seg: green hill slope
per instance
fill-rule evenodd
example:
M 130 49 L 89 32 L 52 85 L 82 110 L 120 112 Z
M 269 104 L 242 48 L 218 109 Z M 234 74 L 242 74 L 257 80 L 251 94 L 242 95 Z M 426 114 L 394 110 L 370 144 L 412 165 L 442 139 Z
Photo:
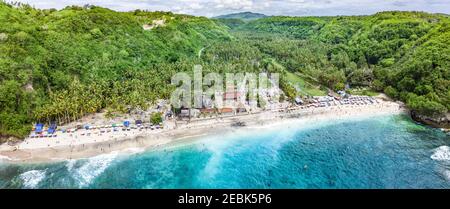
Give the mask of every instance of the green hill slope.
M 248 34 L 277 34 L 285 41 L 271 41 L 275 43 L 260 46 L 281 61 L 290 71 L 306 73 L 316 77 L 331 88 L 342 88 L 344 82 L 356 86 L 368 86 L 379 91 L 383 91 L 392 97 L 405 101 L 409 107 L 421 114 L 432 116 L 438 116 L 447 112 L 450 108 L 450 72 L 449 68 L 450 60 L 450 32 L 448 15 L 432 14 L 417 12 L 383 12 L 370 16 L 336 17 L 270 17 L 252 21 L 237 28 Z
M 326 94 L 327 87 L 338 91 L 348 84 L 352 87 L 364 87 L 379 91 L 383 91 L 392 97 L 404 100 L 411 109 L 423 115 L 439 116 L 450 110 L 450 42 L 449 16 L 416 12 L 384 12 L 369 16 L 337 17 L 267 17 L 247 22 L 236 19 L 212 19 L 161 12 L 118 12 L 98 7 L 68 7 L 62 10 L 39 10 L 26 6 L 13 7 L 0 2 L 0 139 L 11 137 L 22 138 L 29 133 L 32 123 L 37 121 L 65 123 L 76 120 L 85 115 L 104 109 L 108 112 L 127 112 L 134 109 L 147 108 L 149 103 L 159 98 L 168 98 L 173 88 L 169 83 L 172 75 L 177 72 L 191 70 L 194 64 L 203 64 L 205 72 L 282 72 L 280 84 L 288 97 L 295 97 L 298 93 L 289 83 L 298 83 L 297 87 L 303 89 L 308 96 Z
M 159 12 L 117 12 L 98 7 L 69 7 L 60 11 L 52 10 L 37 10 L 27 6 L 15 8 L 0 2 L 0 133 L 3 138 L 10 136 L 22 137 L 28 133 L 31 123 L 35 121 L 69 121 L 77 119 L 87 113 L 94 112 L 106 107 L 125 111 L 129 108 L 142 106 L 169 91 L 167 83 L 174 72 L 171 68 L 162 66 L 187 58 L 196 56 L 198 50 L 214 41 L 221 41 L 231 39 L 225 27 L 205 18 Z

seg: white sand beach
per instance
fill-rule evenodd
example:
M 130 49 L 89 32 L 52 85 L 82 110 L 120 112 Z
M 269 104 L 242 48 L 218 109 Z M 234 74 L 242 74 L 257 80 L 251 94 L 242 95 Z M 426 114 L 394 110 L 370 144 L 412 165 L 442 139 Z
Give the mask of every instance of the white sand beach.
M 130 152 L 135 148 L 142 150 L 150 149 L 168 145 L 175 143 L 187 143 L 193 140 L 209 135 L 214 135 L 229 132 L 236 129 L 254 129 L 269 126 L 283 125 L 285 123 L 290 123 L 294 120 L 308 123 L 312 123 L 323 120 L 331 120 L 344 119 L 354 117 L 368 117 L 397 114 L 403 113 L 407 111 L 398 103 L 377 99 L 377 103 L 373 104 L 359 105 L 344 105 L 321 107 L 297 108 L 289 110 L 265 111 L 259 113 L 247 114 L 233 116 L 202 119 L 196 119 L 183 123 L 171 121 L 167 122 L 164 126 L 166 128 L 153 130 L 147 129 L 141 130 L 137 129 L 133 129 L 129 131 L 121 131 L 101 133 L 90 132 L 89 136 L 82 130 L 72 133 L 61 134 L 54 138 L 28 138 L 16 146 L 12 146 L 5 144 L 0 145 L 0 160 L 19 163 L 59 161 L 64 160 L 86 158 L 115 151 Z M 236 122 L 240 122 L 246 126 L 235 126 Z

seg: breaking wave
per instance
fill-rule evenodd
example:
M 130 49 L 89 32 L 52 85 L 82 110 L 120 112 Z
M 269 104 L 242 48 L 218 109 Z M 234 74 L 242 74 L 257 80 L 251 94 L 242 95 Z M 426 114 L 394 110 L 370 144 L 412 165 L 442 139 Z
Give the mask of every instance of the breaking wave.
M 77 160 L 71 159 L 72 160 L 67 160 L 67 162 L 66 167 L 69 172 L 70 172 L 72 171 L 75 164 L 76 164 Z
M 433 160 L 442 161 L 449 161 L 450 159 L 450 147 L 448 146 L 441 146 L 437 148 L 436 147 L 434 154 L 430 156 Z
M 146 151 L 145 148 L 128 148 L 124 150 L 123 149 L 123 153 L 128 154 L 136 154 L 141 153 Z
M 34 188 L 45 178 L 46 174 L 46 170 L 32 170 L 23 173 L 19 175 L 19 177 L 23 182 L 23 186 L 26 188 L 30 188 L 30 189 Z
M 85 187 L 92 183 L 92 181 L 106 170 L 109 166 L 116 158 L 119 154 L 116 152 L 110 152 L 112 153 L 97 156 L 89 159 L 85 162 L 78 168 L 74 168 L 75 162 L 71 161 L 66 165 L 69 171 L 73 172 L 73 176 L 75 180 L 77 180 L 80 188 Z
M 448 181 L 450 181 L 450 170 L 444 170 L 442 174 L 443 174 L 444 178 Z

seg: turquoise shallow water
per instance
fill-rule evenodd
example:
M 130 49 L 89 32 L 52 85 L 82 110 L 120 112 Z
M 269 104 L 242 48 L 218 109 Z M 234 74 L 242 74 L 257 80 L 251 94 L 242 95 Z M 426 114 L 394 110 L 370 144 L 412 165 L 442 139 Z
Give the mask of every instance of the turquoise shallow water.
M 191 144 L 183 145 L 128 155 L 113 153 L 86 159 L 47 164 L 17 165 L 0 163 L 0 188 L 450 188 L 450 137 L 438 130 L 416 124 L 407 117 L 402 115 L 360 119 L 345 120 L 310 124 L 306 127 L 299 123 L 290 123 L 286 126 L 271 129 L 265 128 L 247 132 L 239 131 L 226 135 L 203 138 Z

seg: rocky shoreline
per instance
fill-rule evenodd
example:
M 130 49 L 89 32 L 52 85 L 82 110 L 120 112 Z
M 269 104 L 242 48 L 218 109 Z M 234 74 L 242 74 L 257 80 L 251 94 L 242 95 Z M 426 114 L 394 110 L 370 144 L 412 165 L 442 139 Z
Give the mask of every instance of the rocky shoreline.
M 416 121 L 436 128 L 440 128 L 444 130 L 442 131 L 449 133 L 450 131 L 450 114 L 447 113 L 444 117 L 440 117 L 440 118 L 424 116 L 417 113 L 413 111 L 410 111 L 411 118 Z

